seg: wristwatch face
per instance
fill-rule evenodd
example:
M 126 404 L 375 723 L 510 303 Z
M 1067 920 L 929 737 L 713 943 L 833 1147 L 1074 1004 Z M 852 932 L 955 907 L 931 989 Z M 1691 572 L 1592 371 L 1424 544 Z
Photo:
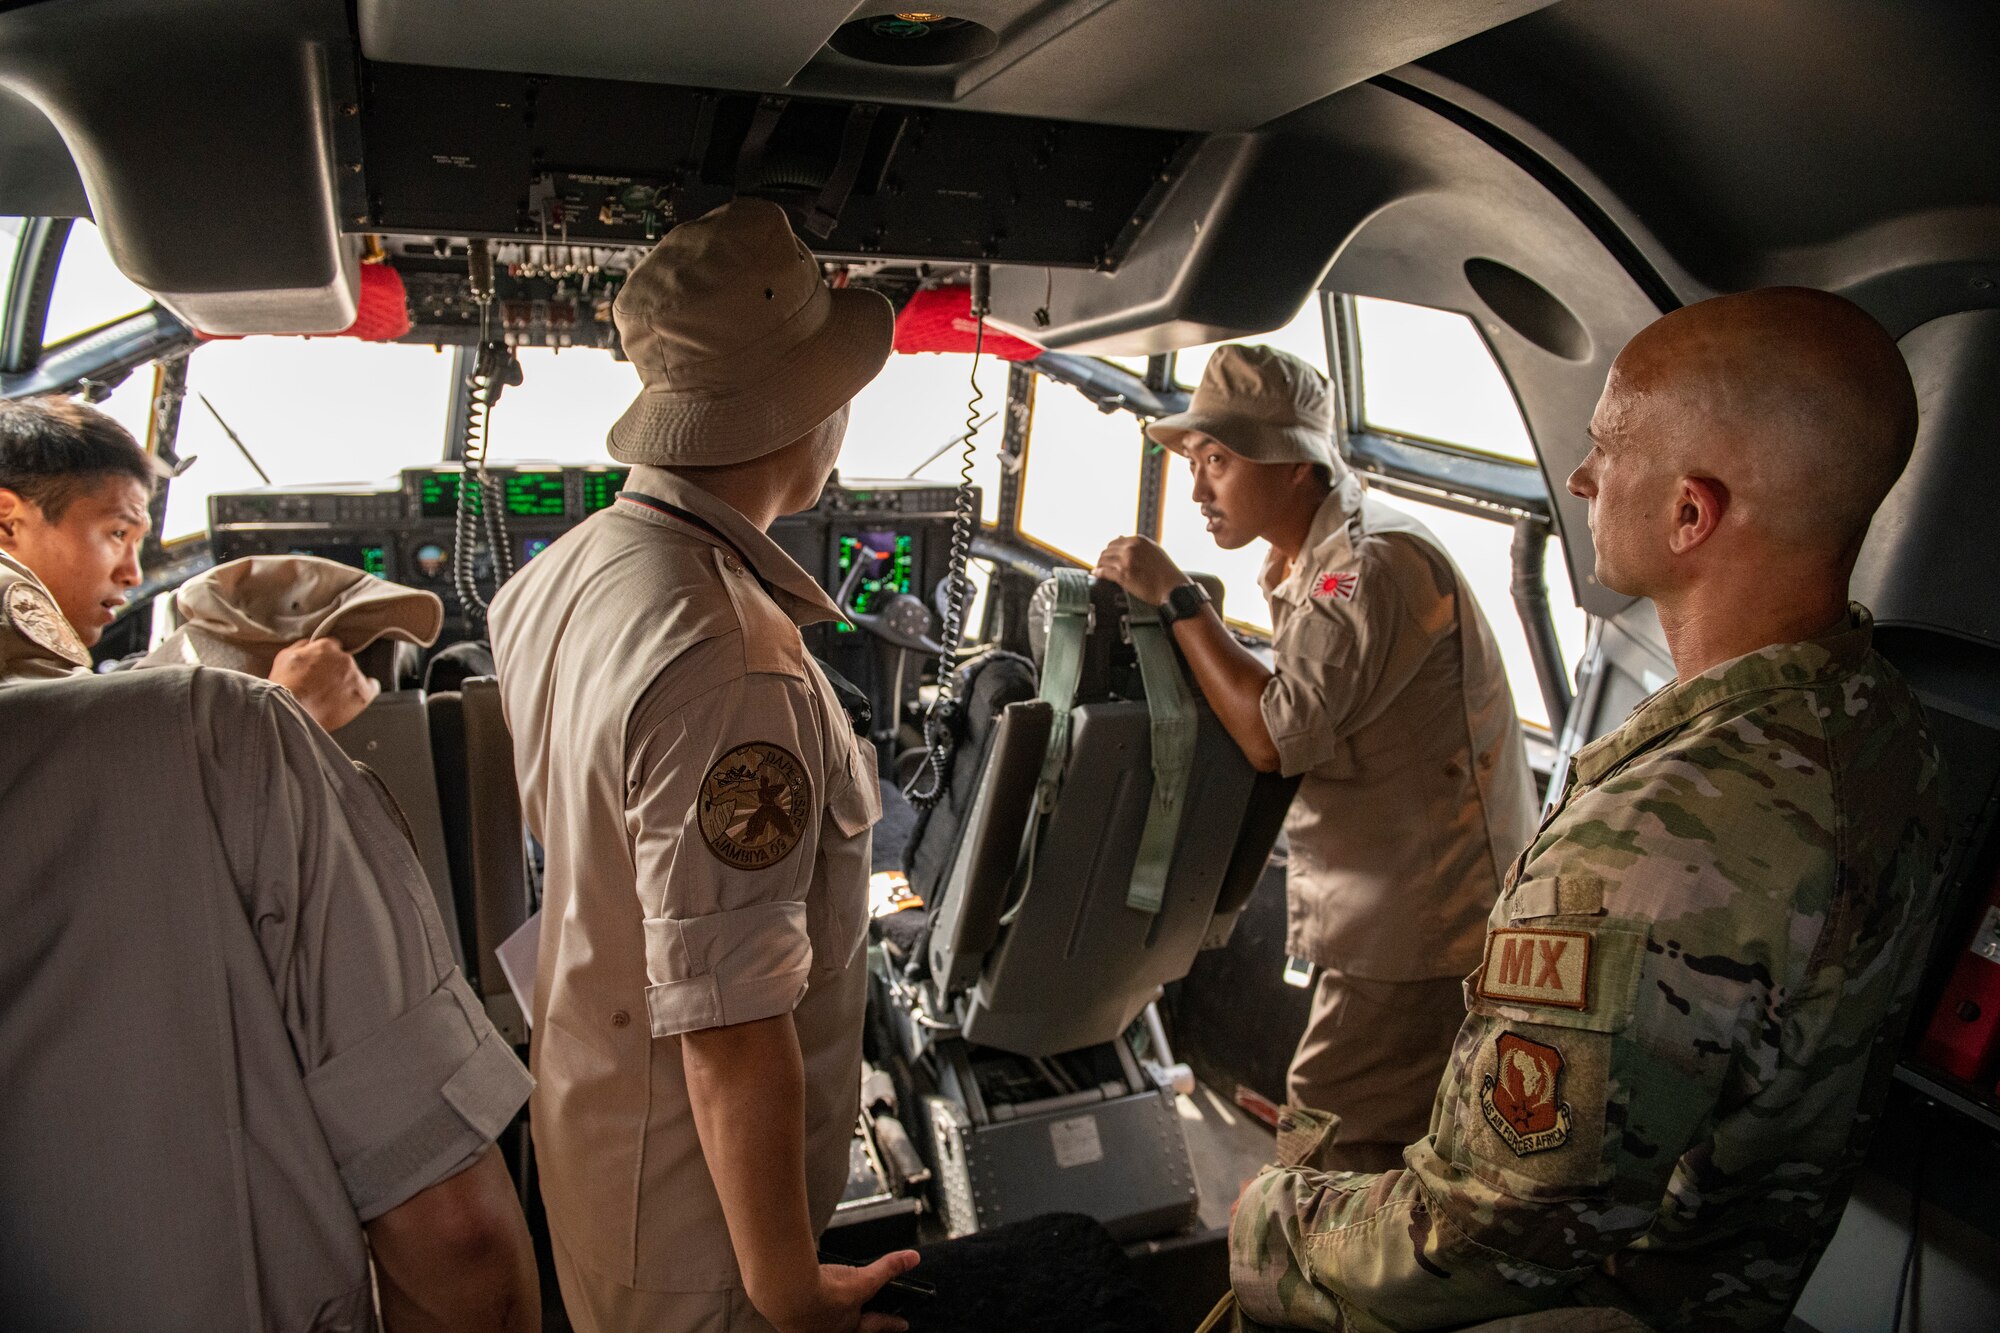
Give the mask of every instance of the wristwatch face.
M 1161 609 L 1162 619 L 1169 623 L 1195 615 L 1207 600 L 1204 590 L 1197 584 L 1189 583 L 1177 586 L 1170 591 Z

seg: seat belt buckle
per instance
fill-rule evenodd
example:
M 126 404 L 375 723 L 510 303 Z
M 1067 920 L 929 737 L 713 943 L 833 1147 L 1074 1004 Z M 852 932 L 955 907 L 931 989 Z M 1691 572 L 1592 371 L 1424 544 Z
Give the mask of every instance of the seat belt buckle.
M 1319 965 L 1309 960 L 1294 956 L 1288 956 L 1283 967 L 1282 979 L 1286 985 L 1302 989 L 1310 988 L 1314 983 Z

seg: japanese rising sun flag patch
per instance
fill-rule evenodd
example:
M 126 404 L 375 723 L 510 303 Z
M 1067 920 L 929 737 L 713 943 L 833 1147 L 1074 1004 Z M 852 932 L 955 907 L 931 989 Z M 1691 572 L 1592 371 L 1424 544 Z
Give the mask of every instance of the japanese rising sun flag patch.
M 1481 1105 L 1489 1125 L 1519 1157 L 1558 1147 L 1567 1141 L 1572 1127 L 1571 1107 L 1560 1099 L 1563 1056 L 1557 1047 L 1528 1040 L 1511 1033 L 1503 1033 L 1496 1038 L 1494 1071 L 1483 1078 Z
M 1358 574 L 1353 572 L 1324 573 L 1318 577 L 1311 594 L 1314 599 L 1352 600 L 1358 587 Z
M 804 837 L 811 813 L 811 782 L 799 760 L 784 748 L 764 741 L 735 747 L 717 759 L 703 780 L 699 797 L 699 821 L 705 843 L 718 858 L 737 869 L 754 870 L 770 867 L 785 859 Z
M 1477 987 L 1479 996 L 1504 1002 L 1534 1004 L 1581 1010 L 1589 1006 L 1591 938 L 1586 932 L 1519 929 L 1498 929 L 1490 932 Z

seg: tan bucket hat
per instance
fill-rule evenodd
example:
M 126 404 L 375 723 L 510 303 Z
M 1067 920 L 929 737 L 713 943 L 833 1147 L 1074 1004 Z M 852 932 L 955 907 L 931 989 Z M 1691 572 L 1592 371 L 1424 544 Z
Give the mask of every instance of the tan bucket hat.
M 745 462 L 789 444 L 830 418 L 881 370 L 892 346 L 894 317 L 889 300 L 871 290 L 829 288 L 812 253 L 795 237 L 783 208 L 769 201 L 744 198 L 675 228 L 633 269 L 612 310 L 626 354 L 638 372 L 644 389 L 608 433 L 608 450 L 616 460 L 633 464 L 704 466 Z
M 1343 471 L 1333 445 L 1333 401 L 1325 375 L 1302 360 L 1267 345 L 1229 344 L 1214 350 L 1187 411 L 1158 419 L 1144 429 L 1147 437 L 1182 455 L 1198 435 L 1213 438 L 1238 455 L 1259 463 L 1315 463 Z
M 355 653 L 385 637 L 425 646 L 435 641 L 442 628 L 443 606 L 436 594 L 383 580 L 347 565 L 315 556 L 249 556 L 214 567 L 187 582 L 174 593 L 174 606 L 184 623 L 141 661 L 144 666 L 199 664 L 267 676 L 280 649 L 303 638 L 332 638 L 347 652 Z

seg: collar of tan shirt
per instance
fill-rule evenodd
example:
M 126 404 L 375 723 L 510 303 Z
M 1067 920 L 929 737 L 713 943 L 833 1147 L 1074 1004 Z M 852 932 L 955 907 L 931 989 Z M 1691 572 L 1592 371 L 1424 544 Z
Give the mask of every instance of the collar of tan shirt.
M 634 516 L 695 536 L 742 558 L 777 605 L 800 627 L 824 621 L 846 620 L 832 599 L 807 571 L 800 567 L 780 546 L 733 507 L 668 470 L 640 464 L 630 471 L 625 490 L 657 500 L 695 515 L 703 524 L 690 523 L 633 501 L 624 501 L 624 508 Z
M 1348 472 L 1332 489 L 1320 506 L 1310 526 L 1299 557 L 1286 566 L 1282 554 L 1274 547 L 1268 552 L 1259 577 L 1259 585 L 1268 598 L 1304 606 L 1309 600 L 1311 580 L 1309 572 L 1325 566 L 1330 562 L 1336 544 L 1347 541 L 1349 520 L 1361 520 L 1364 513 L 1364 486 L 1358 476 Z

